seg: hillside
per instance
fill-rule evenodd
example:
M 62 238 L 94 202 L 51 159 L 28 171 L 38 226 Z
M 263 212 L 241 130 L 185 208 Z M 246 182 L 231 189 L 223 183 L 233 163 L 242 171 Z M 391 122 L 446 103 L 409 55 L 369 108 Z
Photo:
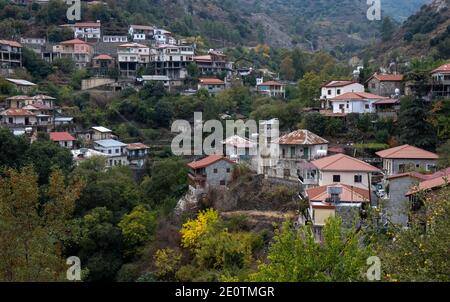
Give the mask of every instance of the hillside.
M 435 0 L 429 5 L 422 7 L 420 11 L 406 20 L 389 41 L 370 47 L 365 54 L 373 57 L 380 62 L 386 63 L 394 59 L 399 60 L 410 57 L 419 57 L 425 55 L 430 55 L 437 59 L 447 59 L 450 55 L 450 0 Z
M 148 23 L 167 28 L 177 34 L 184 36 L 205 36 L 210 45 L 215 47 L 240 45 L 253 46 L 263 43 L 280 48 L 300 47 L 307 50 L 331 50 L 337 48 L 340 52 L 351 53 L 364 47 L 371 40 L 378 37 L 380 22 L 370 22 L 366 17 L 368 6 L 365 0 L 344 0 L 340 1 L 328 0 L 176 0 L 169 1 L 154 0 L 108 0 L 101 3 L 84 3 L 82 14 L 83 20 L 101 20 L 105 26 L 106 31 L 120 32 L 129 23 Z M 22 35 L 42 35 L 48 33 L 48 27 L 65 23 L 65 5 L 59 0 L 51 0 L 49 6 L 33 4 L 27 7 L 10 5 L 8 1 L 1 0 L 0 5 L 0 37 L 5 38 L 12 38 Z M 418 9 L 426 0 L 384 0 L 382 8 L 386 13 L 396 19 L 401 19 Z

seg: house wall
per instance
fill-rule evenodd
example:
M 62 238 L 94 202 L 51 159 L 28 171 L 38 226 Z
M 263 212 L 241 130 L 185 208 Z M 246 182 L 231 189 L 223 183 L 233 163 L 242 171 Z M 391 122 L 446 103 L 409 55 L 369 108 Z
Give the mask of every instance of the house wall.
M 374 104 L 377 100 L 372 100 L 348 101 L 342 100 L 344 101 L 332 101 L 333 111 L 333 113 L 343 113 L 340 107 L 341 105 L 344 109 L 344 113 L 348 114 L 351 113 L 372 113 L 376 112 Z M 369 105 L 368 109 L 364 106 Z
M 2 122 L 3 124 L 20 125 L 26 125 L 26 124 L 25 123 L 26 117 L 22 116 L 2 116 Z M 37 122 L 36 117 L 34 116 L 29 116 L 28 119 L 28 125 L 35 125 Z M 12 118 L 12 123 L 10 123 L 10 118 Z
M 364 92 L 364 86 L 358 83 L 353 83 L 353 84 L 341 87 L 332 87 L 326 88 L 328 87 L 323 87 L 321 93 L 321 99 L 330 99 L 349 92 Z M 330 91 L 330 94 L 327 92 Z
M 58 143 L 61 147 L 71 149 L 73 148 L 73 141 L 58 141 Z
M 225 160 L 221 160 L 205 168 L 205 173 L 207 177 L 206 183 L 212 187 L 221 185 L 221 181 L 225 181 L 225 185 L 226 185 L 230 182 L 232 178 L 233 164 Z M 217 169 L 217 173 L 214 173 L 214 169 Z M 227 169 L 230 169 L 230 172 L 227 172 Z
M 333 180 L 333 175 L 341 175 L 340 183 L 346 184 L 352 186 L 369 190 L 369 176 L 367 172 L 354 172 L 332 171 L 319 171 L 319 186 L 323 186 L 328 185 L 335 183 Z M 355 175 L 362 175 L 362 183 L 355 183 L 354 179 Z
M 395 224 L 406 226 L 409 220 L 408 216 L 410 209 L 410 204 L 409 200 L 405 195 L 412 187 L 418 183 L 418 180 L 412 177 L 402 177 L 402 178 L 389 179 L 387 183 L 389 187 L 388 194 L 388 199 L 381 201 L 381 207 L 386 210 L 386 213 L 390 221 Z
M 110 139 L 112 134 L 110 132 L 106 133 L 95 131 L 94 131 L 92 136 L 92 140 L 94 141 Z
M 368 88 L 369 92 L 378 95 L 382 96 L 389 97 L 395 94 L 395 90 L 398 88 L 402 93 L 403 91 L 403 87 L 402 82 L 389 81 L 385 81 L 381 82 L 375 78 L 372 78 L 368 83 Z
M 419 170 L 431 171 L 430 166 L 437 166 L 437 160 L 427 159 L 383 159 L 383 169 L 387 171 L 388 176 L 406 172 L 400 169 L 400 165 L 410 166 L 415 170 Z

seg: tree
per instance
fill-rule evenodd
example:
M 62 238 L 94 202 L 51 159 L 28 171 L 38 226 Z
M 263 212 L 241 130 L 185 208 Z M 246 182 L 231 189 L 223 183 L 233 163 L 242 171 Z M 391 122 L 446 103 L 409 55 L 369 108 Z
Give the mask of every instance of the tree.
M 295 70 L 293 67 L 293 61 L 291 57 L 290 56 L 286 56 L 282 61 L 280 67 L 280 69 L 281 77 L 286 80 L 291 80 L 289 81 L 295 80 Z
M 60 146 L 49 140 L 44 141 L 38 141 L 30 145 L 28 149 L 25 153 L 25 155 L 27 162 L 33 165 L 35 169 L 39 176 L 39 184 L 46 184 L 51 173 L 52 169 L 56 168 L 60 169 L 66 173 L 70 172 L 73 166 L 73 158 L 71 152 L 67 149 Z
M 401 106 L 398 119 L 397 138 L 399 144 L 408 144 L 429 150 L 433 150 L 436 146 L 437 141 L 436 137 L 436 133 L 432 125 L 428 121 L 428 109 L 423 100 L 415 99 L 412 97 L 403 97 L 401 101 Z
M 381 32 L 382 40 L 383 41 L 385 42 L 391 40 L 393 35 L 395 31 L 395 26 L 391 18 L 387 16 L 388 17 L 383 18 L 383 19 L 380 31 Z
M 320 135 L 324 135 L 326 128 L 326 118 L 320 114 L 316 112 L 311 112 L 313 113 L 307 113 L 304 117 L 303 124 L 304 128 L 320 136 Z
M 178 198 L 183 195 L 187 188 L 187 169 L 183 160 L 172 158 L 159 160 L 154 162 L 151 171 L 151 176 L 144 179 L 141 185 L 144 195 L 148 200 L 149 203 L 153 205 L 160 205 L 169 198 Z
M 29 143 L 24 136 L 16 137 L 9 129 L 4 127 L 0 127 L 0 167 L 5 167 L 18 168 L 22 166 L 25 162 L 25 158 L 24 154 L 29 147 Z
M 61 171 L 55 170 L 50 176 L 48 189 L 43 196 L 38 185 L 38 176 L 29 165 L 21 170 L 8 169 L 0 178 L 0 247 L 0 281 L 62 281 L 65 277 L 66 268 L 62 253 L 62 243 L 74 234 L 71 221 L 73 210 L 82 188 L 82 183 L 77 181 L 66 185 L 66 180 Z M 40 200 L 46 201 L 40 205 Z
M 302 102 L 307 106 L 315 106 L 316 104 L 314 101 L 320 97 L 320 89 L 322 82 L 321 77 L 317 74 L 313 72 L 307 72 L 302 79 L 298 82 L 298 86 L 300 91 L 299 96 Z
M 442 145 L 437 149 L 439 156 L 439 165 L 441 168 L 445 168 L 450 167 L 450 140 L 446 140 L 448 141 Z
M 437 131 L 437 135 L 440 140 L 443 141 L 450 139 L 450 102 L 447 100 L 440 100 L 433 103 L 432 108 L 429 120 L 434 127 Z
M 43 60 L 42 59 L 41 57 L 37 55 L 34 51 L 27 48 L 23 48 L 22 53 L 23 62 L 23 66 L 30 72 L 33 77 L 34 78 L 40 80 L 40 79 L 44 79 L 52 72 L 51 65 Z
M 199 238 L 207 231 L 208 227 L 218 222 L 219 220 L 219 215 L 217 211 L 213 209 L 209 209 L 200 212 L 195 220 L 188 220 L 185 224 L 184 223 L 180 232 L 182 236 L 182 247 L 187 248 L 193 249 L 197 247 Z
M 128 214 L 125 215 L 119 223 L 118 226 L 121 230 L 126 248 L 127 248 L 126 254 L 130 255 L 134 255 L 136 253 L 136 249 L 143 244 L 151 239 L 151 235 L 152 235 L 156 227 L 156 216 L 148 210 L 142 205 L 138 205 Z
M 280 230 L 278 230 L 269 249 L 268 263 L 259 265 L 258 272 L 250 276 L 250 280 L 261 282 L 300 282 L 323 281 L 334 282 L 363 281 L 363 272 L 367 269 L 366 260 L 371 254 L 370 247 L 361 245 L 362 235 L 353 228 L 349 229 L 341 229 L 342 223 L 341 218 L 333 218 L 328 220 L 323 230 L 324 234 L 324 240 L 323 244 L 316 242 L 311 226 L 305 226 L 298 230 L 293 229 L 287 221 Z
M 419 215 L 426 215 L 420 219 L 425 223 L 421 225 L 413 223 L 411 226 L 405 229 L 394 229 L 386 240 L 382 240 L 378 247 L 380 257 L 383 264 L 384 279 L 388 281 L 413 282 L 450 282 L 450 264 L 448 256 L 450 243 L 449 229 L 450 227 L 450 188 L 447 187 L 437 192 L 427 194 L 421 198 L 424 202 L 424 208 Z

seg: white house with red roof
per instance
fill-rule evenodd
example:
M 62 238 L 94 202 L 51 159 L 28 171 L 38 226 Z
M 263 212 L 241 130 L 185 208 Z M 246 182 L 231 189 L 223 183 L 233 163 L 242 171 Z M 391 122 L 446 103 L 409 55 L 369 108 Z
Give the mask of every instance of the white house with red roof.
M 352 113 L 375 113 L 376 111 L 375 103 L 381 100 L 389 99 L 385 97 L 364 92 L 349 92 L 344 94 L 337 96 L 329 100 L 332 106 L 333 110 L 333 114 L 344 114 L 344 115 Z
M 326 109 L 330 108 L 330 104 L 329 104 L 328 100 L 349 92 L 364 92 L 364 86 L 355 81 L 345 80 L 333 80 L 326 83 L 321 86 L 321 105 L 322 109 Z
M 376 155 L 380 157 L 383 161 L 383 169 L 388 177 L 389 176 L 416 170 L 416 171 L 420 170 L 432 172 L 436 170 L 437 162 L 440 157 L 436 154 L 417 147 L 405 144 L 405 145 L 399 146 L 377 152 Z
M 59 144 L 61 147 L 69 149 L 73 149 L 74 147 L 74 143 L 76 140 L 70 133 L 66 132 L 52 132 L 48 135 L 50 135 L 50 140 Z
M 232 179 L 232 173 L 235 163 L 229 159 L 223 156 L 219 155 L 210 155 L 200 160 L 192 162 L 187 165 L 189 169 L 188 178 L 189 183 L 192 189 L 207 189 L 210 187 L 226 186 Z
M 321 186 L 339 183 L 348 185 L 367 190 L 370 190 L 371 186 L 372 173 L 382 172 L 379 169 L 363 161 L 344 154 L 337 154 L 312 161 L 311 164 L 315 166 L 318 171 L 318 185 Z
M 431 72 L 432 82 L 432 90 L 431 92 L 434 97 L 450 97 L 450 63 L 447 63 L 435 69 Z

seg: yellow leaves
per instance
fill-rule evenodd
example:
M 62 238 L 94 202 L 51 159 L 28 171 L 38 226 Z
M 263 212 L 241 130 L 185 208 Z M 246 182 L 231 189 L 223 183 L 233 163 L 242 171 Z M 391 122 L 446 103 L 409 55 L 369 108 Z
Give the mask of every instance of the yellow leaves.
M 181 231 L 182 239 L 182 246 L 185 248 L 193 248 L 196 246 L 198 238 L 205 233 L 208 227 L 219 220 L 219 216 L 218 212 L 213 209 L 207 209 L 207 210 L 200 212 L 195 220 L 190 220 L 183 224 Z
M 156 275 L 159 277 L 163 277 L 169 274 L 174 273 L 180 262 L 181 258 L 181 254 L 173 249 L 165 248 L 167 249 L 161 249 L 157 251 L 154 256 L 154 262 L 156 269 Z

